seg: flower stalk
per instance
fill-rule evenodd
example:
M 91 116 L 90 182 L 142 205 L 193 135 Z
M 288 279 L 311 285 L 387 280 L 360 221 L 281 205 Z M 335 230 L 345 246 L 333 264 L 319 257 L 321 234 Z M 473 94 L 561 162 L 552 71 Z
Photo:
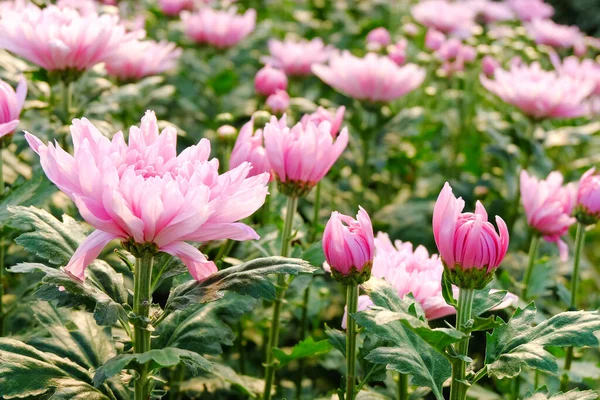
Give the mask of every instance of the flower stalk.
M 408 376 L 407 374 L 399 373 L 398 376 L 398 400 L 407 400 L 409 399 L 408 392 Z
M 474 289 L 459 288 L 459 298 L 457 307 L 456 328 L 461 332 L 468 334 L 466 338 L 457 344 L 457 352 L 459 356 L 467 356 L 470 336 L 470 332 L 468 327 L 468 323 L 471 319 L 472 313 L 474 294 Z M 465 400 L 468 386 L 465 382 L 466 378 L 466 361 L 463 359 L 457 359 L 452 366 L 452 378 L 450 400 Z
M 288 284 L 284 275 L 278 275 L 277 282 L 277 292 L 273 307 L 273 311 L 270 330 L 266 349 L 265 378 L 265 388 L 263 394 L 263 400 L 271 400 L 271 393 L 276 370 L 276 366 L 274 360 L 273 348 L 277 348 L 279 340 L 279 326 L 281 310 L 285 294 Z M 293 222 L 293 218 L 297 208 L 298 202 L 298 198 L 289 196 L 287 199 L 286 216 L 282 233 L 281 248 L 281 256 L 288 257 L 290 245 Z
M 524 287 L 522 295 L 523 300 L 528 300 L 528 292 L 531 278 L 533 270 L 537 256 L 540 236 L 536 233 L 534 233 L 531 240 L 528 265 L 524 279 Z
M 150 307 L 152 300 L 151 294 L 152 270 L 154 260 L 154 256 L 149 252 L 145 252 L 141 256 L 136 258 L 134 277 L 134 297 L 133 312 L 139 318 L 134 327 L 134 353 L 144 353 L 151 350 L 151 333 L 147 325 L 149 322 Z M 150 386 L 148 365 L 142 365 L 137 373 L 139 374 L 135 382 L 135 400 L 148 400 L 150 396 Z
M 356 387 L 356 343 L 357 327 L 352 315 L 357 312 L 358 306 L 358 285 L 355 283 L 346 286 L 347 293 L 346 322 L 347 320 L 346 341 L 346 394 L 345 400 L 354 400 L 356 395 L 355 391 Z

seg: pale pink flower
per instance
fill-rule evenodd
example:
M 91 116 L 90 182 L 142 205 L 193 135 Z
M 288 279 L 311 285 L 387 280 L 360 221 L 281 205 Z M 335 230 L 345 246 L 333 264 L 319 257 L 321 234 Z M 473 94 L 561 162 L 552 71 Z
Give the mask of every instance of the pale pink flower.
M 313 71 L 320 79 L 337 90 L 355 99 L 362 100 L 389 102 L 399 98 L 414 90 L 422 84 L 425 78 L 425 70 L 414 64 L 408 64 L 401 67 L 385 56 L 380 56 L 370 52 L 363 58 L 357 57 L 345 51 L 330 58 L 329 65 L 313 65 Z
M 451 270 L 458 268 L 463 270 L 476 269 L 481 270 L 485 269 L 489 273 L 497 268 L 506 254 L 509 242 L 509 235 L 507 227 L 502 217 L 496 216 L 496 223 L 498 227 L 499 235 L 494 227 L 488 220 L 488 215 L 483 205 L 478 200 L 474 213 L 463 213 L 464 200 L 455 197 L 449 184 L 446 182 L 435 204 L 433 219 L 433 231 L 436 244 L 443 262 Z
M 194 10 L 195 0 L 159 0 L 159 6 L 162 12 L 167 15 L 172 16 L 177 16 L 180 12 L 185 10 L 189 11 Z
M 27 80 L 22 76 L 17 86 L 16 91 L 4 81 L 0 80 L 0 138 L 13 133 L 19 124 L 19 118 L 27 93 Z
M 56 3 L 57 6 L 61 8 L 71 8 L 79 11 L 82 15 L 96 13 L 98 9 L 98 4 L 93 0 L 58 0 Z
M 430 28 L 434 28 L 446 34 L 451 34 L 463 38 L 471 36 L 471 32 L 475 25 L 475 18 L 476 14 L 475 10 L 464 3 L 455 3 L 444 0 L 426 0 L 420 2 L 411 8 L 411 12 L 416 21 Z
M 594 83 L 588 80 L 575 78 L 555 71 L 545 71 L 537 62 L 530 65 L 512 65 L 510 70 L 496 69 L 493 80 L 482 75 L 479 79 L 485 88 L 499 97 L 504 101 L 518 108 L 524 113 L 535 118 L 572 118 L 585 115 L 587 110 L 585 102 L 595 88 Z
M 485 76 L 489 78 L 493 77 L 496 69 L 500 68 L 501 66 L 500 62 L 493 57 L 489 55 L 486 55 L 482 60 L 482 71 Z
M 115 56 L 104 65 L 109 75 L 115 76 L 123 80 L 138 80 L 147 76 L 156 75 L 176 67 L 178 58 L 181 54 L 182 50 L 173 43 L 165 41 L 157 42 L 149 40 L 132 40 L 121 43 Z
M 577 194 L 576 206 L 579 211 L 597 219 L 600 217 L 600 175 L 596 174 L 595 168 L 591 168 L 580 178 Z
M 412 37 L 416 36 L 419 32 L 419 27 L 415 24 L 410 22 L 403 25 L 402 29 L 405 35 Z
M 519 19 L 523 21 L 530 21 L 536 19 L 546 19 L 551 17 L 554 13 L 554 8 L 550 5 L 545 3 L 544 0 L 507 0 L 507 4 L 513 9 Z
M 446 41 L 446 37 L 443 33 L 439 31 L 434 28 L 431 28 L 427 30 L 425 38 L 425 46 L 429 49 L 435 51 L 439 50 Z
M 370 270 L 372 266 L 375 250 L 373 229 L 369 215 L 360 205 L 356 219 L 333 210 L 330 218 L 325 227 L 322 241 L 324 253 L 328 264 L 335 276 L 337 274 L 343 277 L 351 276 L 354 273 L 360 273 L 365 269 Z
M 345 106 L 340 106 L 334 114 L 326 109 L 322 107 L 318 107 L 316 111 L 310 114 L 303 115 L 300 121 L 306 128 L 309 122 L 315 124 L 313 125 L 319 126 L 322 122 L 326 121 L 330 123 L 331 128 L 330 129 L 331 136 L 335 138 L 338 134 L 342 124 L 345 112 Z
M 572 56 L 566 58 L 561 62 L 557 55 L 553 53 L 551 59 L 555 68 L 560 74 L 570 76 L 577 79 L 593 82 L 594 88 L 593 95 L 600 95 L 600 63 L 597 62 L 591 59 L 585 59 L 581 60 L 576 57 Z
M 529 226 L 542 235 L 546 241 L 557 243 L 562 261 L 566 261 L 568 254 L 568 247 L 560 238 L 568 232 L 569 227 L 577 220 L 571 216 L 575 205 L 576 193 L 576 188 L 574 184 L 563 185 L 563 176 L 558 172 L 553 172 L 549 174 L 546 180 L 540 180 L 523 170 L 520 175 L 520 190 L 522 202 Z
M 290 97 L 288 93 L 284 90 L 276 90 L 275 92 L 267 97 L 266 102 L 267 107 L 271 109 L 274 113 L 281 114 L 285 112 L 288 108 L 290 103 Z
M 442 69 L 450 76 L 457 72 L 463 71 L 466 63 L 470 63 L 475 60 L 477 54 L 475 49 L 471 46 L 463 44 L 458 38 L 451 38 L 446 40 L 435 53 L 435 55 L 442 63 Z
M 361 295 L 358 297 L 357 312 L 365 311 L 372 307 L 374 304 L 370 297 L 367 295 Z M 347 329 L 347 306 L 345 306 L 341 324 L 342 329 Z
M 327 121 L 321 122 L 318 126 L 311 122 L 306 124 L 298 123 L 291 128 L 287 127 L 287 118 L 285 114 L 279 121 L 274 116 L 264 129 L 264 141 L 268 159 L 274 174 L 278 181 L 284 183 L 289 189 L 297 189 L 303 192 L 308 191 L 325 176 L 347 146 L 349 137 L 347 128 L 343 128 L 335 140 L 331 134 L 331 124 Z
M 388 52 L 387 56 L 398 65 L 401 66 L 405 64 L 407 55 L 408 41 L 406 38 L 402 38 L 394 45 L 388 47 Z
M 382 27 L 378 27 L 370 31 L 367 35 L 366 39 L 368 44 L 375 44 L 381 47 L 387 47 L 391 42 L 391 36 L 389 32 L 386 28 Z
M 310 41 L 303 39 L 299 41 L 288 39 L 281 41 L 272 39 L 268 41 L 268 46 L 270 55 L 264 58 L 265 63 L 269 63 L 275 67 L 283 69 L 288 76 L 303 76 L 310 75 L 312 66 L 318 64 L 326 62 L 330 57 L 332 50 L 332 46 L 326 46 L 320 38 L 315 38 Z
M 584 41 L 584 36 L 577 26 L 569 26 L 558 24 L 550 20 L 534 19 L 525 26 L 529 35 L 537 44 L 550 46 L 556 48 L 570 48 L 574 46 L 579 42 Z
M 62 8 L 50 5 L 42 9 L 32 4 L 20 11 L 4 11 L 0 23 L 0 47 L 50 71 L 76 70 L 81 71 L 88 69 L 97 64 L 111 59 L 117 51 L 121 43 L 137 36 L 138 32 L 127 34 L 124 26 L 120 24 L 118 16 L 104 14 L 99 16 L 95 13 L 82 15 L 77 11 L 70 8 Z
M 86 119 L 74 119 L 71 128 L 74 150 L 74 157 L 55 144 L 44 145 L 36 136 L 26 133 L 28 143 L 40 157 L 42 168 L 50 180 L 76 204 L 82 217 L 96 229 L 79 247 L 65 268 L 66 272 L 83 281 L 85 269 L 113 239 L 121 239 L 127 248 L 137 248 L 151 244 L 158 250 L 180 258 L 187 267 L 195 280 L 202 280 L 218 270 L 196 247 L 185 242 L 203 242 L 222 239 L 247 240 L 259 238 L 254 230 L 239 221 L 251 215 L 263 204 L 267 193 L 268 173 L 248 178 L 252 165 L 245 163 L 219 176 L 217 159 L 209 160 L 210 142 L 205 139 L 176 155 L 177 132 L 171 127 L 165 128 L 160 135 L 154 113 L 149 111 L 142 120 L 141 127 L 131 126 L 128 145 L 120 131 L 110 140 L 104 136 Z
M 194 13 L 184 12 L 181 15 L 186 35 L 198 43 L 207 44 L 219 48 L 228 48 L 234 46 L 249 35 L 255 29 L 256 19 L 256 11 L 253 9 L 249 9 L 242 15 L 236 14 L 236 8 L 233 7 L 225 11 L 213 9 L 209 7 L 204 7 Z
M 280 69 L 274 68 L 267 64 L 267 65 L 259 70 L 255 76 L 254 84 L 256 92 L 268 96 L 274 94 L 278 90 L 286 90 L 288 85 L 288 79 L 284 72 Z
M 254 130 L 254 118 L 242 126 L 235 143 L 230 159 L 229 165 L 231 170 L 247 162 L 252 165 L 252 169 L 248 175 L 249 177 L 265 173 L 271 174 L 271 168 L 263 142 L 263 129 Z
M 485 23 L 489 24 L 503 21 L 507 21 L 515 19 L 515 14 L 511 8 L 507 3 L 487 0 L 476 0 L 468 2 L 476 7 L 477 13 L 482 16 Z

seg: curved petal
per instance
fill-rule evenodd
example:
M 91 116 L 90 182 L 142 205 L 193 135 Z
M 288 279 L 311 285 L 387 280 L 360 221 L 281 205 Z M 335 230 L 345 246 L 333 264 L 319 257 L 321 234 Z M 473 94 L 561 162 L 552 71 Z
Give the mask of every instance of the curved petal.
M 175 242 L 162 247 L 159 250 L 172 255 L 178 258 L 187 266 L 190 273 L 195 280 L 201 281 L 218 271 L 218 270 L 214 262 L 208 260 L 198 249 L 191 245 L 184 242 Z
M 117 235 L 98 230 L 94 230 L 81 244 L 71 258 L 64 271 L 75 278 L 81 281 L 85 280 L 85 270 L 90 263 L 95 260 L 106 245 L 113 240 L 119 238 Z

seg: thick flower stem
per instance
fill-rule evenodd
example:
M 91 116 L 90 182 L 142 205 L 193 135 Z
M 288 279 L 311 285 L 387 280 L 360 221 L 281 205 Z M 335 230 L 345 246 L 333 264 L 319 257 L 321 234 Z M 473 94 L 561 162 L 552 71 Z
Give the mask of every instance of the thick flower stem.
M 358 285 L 347 285 L 347 310 L 346 319 L 347 323 L 346 338 L 346 363 L 347 367 L 346 376 L 346 395 L 345 400 L 355 400 L 356 376 L 356 343 L 357 327 L 355 321 L 351 315 L 357 312 L 358 304 Z
M 523 300 L 528 300 L 528 294 L 529 286 L 533 270 L 537 256 L 539 241 L 539 235 L 535 232 L 532 237 L 530 246 L 529 255 L 529 259 L 527 268 L 526 273 L 524 277 L 524 287 L 522 295 Z
M 474 295 L 474 289 L 469 289 L 459 288 L 459 297 L 457 309 L 456 324 L 458 330 L 467 334 L 467 338 L 457 344 L 457 354 L 463 356 L 467 356 L 470 336 L 470 332 L 466 326 L 472 316 L 472 311 Z M 452 378 L 450 400 L 465 400 L 468 387 L 465 383 L 466 371 L 466 360 L 458 359 L 453 363 L 452 370 Z
M 408 375 L 406 374 L 399 373 L 398 378 L 398 400 L 407 400 L 409 399 L 408 392 Z
M 579 281 L 579 273 L 581 256 L 585 239 L 585 225 L 578 222 L 576 234 L 576 246 L 574 256 L 574 264 L 571 281 L 571 294 L 569 310 L 576 310 L 577 304 L 577 296 Z M 574 350 L 573 346 L 567 349 L 564 367 L 565 371 L 569 371 L 573 360 Z M 561 380 L 561 391 L 566 391 L 569 381 L 568 375 L 564 374 Z
M 277 280 L 277 291 L 276 298 L 273 305 L 273 312 L 266 350 L 265 377 L 265 388 L 263 394 L 263 400 L 271 400 L 271 392 L 274 380 L 276 368 L 274 361 L 273 348 L 278 347 L 279 337 L 279 326 L 281 310 L 286 288 L 287 290 L 287 283 L 285 275 L 279 274 Z M 290 242 L 293 222 L 293 218 L 297 208 L 298 201 L 298 197 L 288 197 L 286 215 L 282 232 L 281 249 L 281 256 L 288 257 L 289 255 Z
M 151 294 L 151 282 L 154 257 L 149 254 L 145 254 L 141 257 L 136 259 L 134 275 L 134 297 L 133 312 L 139 318 L 134 327 L 134 353 L 144 353 L 150 351 L 151 347 L 151 333 L 146 324 L 149 320 L 150 306 L 152 301 Z M 143 364 L 138 371 L 139 375 L 135 381 L 135 400 L 148 400 L 150 396 L 150 383 L 148 377 L 148 366 Z

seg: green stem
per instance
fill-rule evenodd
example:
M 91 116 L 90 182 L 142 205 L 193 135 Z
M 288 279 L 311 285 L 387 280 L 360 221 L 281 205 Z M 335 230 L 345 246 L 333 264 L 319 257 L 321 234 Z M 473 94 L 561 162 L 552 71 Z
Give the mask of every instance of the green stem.
M 70 113 L 72 98 L 71 83 L 67 82 L 63 82 L 62 84 L 61 107 L 61 111 L 64 119 L 62 123 L 68 124 L 70 121 Z
M 408 392 L 408 375 L 406 374 L 399 373 L 398 376 L 398 400 L 407 400 L 409 399 Z
M 300 341 L 304 340 L 306 336 L 308 321 L 308 304 L 310 297 L 310 289 L 312 282 L 312 278 L 304 292 L 302 306 L 301 318 L 300 323 Z M 305 359 L 300 359 L 299 364 L 298 373 L 296 379 L 296 398 L 297 400 L 301 399 L 302 389 L 302 378 L 304 377 L 305 367 Z
M 263 400 L 271 400 L 271 392 L 275 375 L 276 367 L 274 360 L 273 348 L 277 348 L 279 340 L 279 326 L 281 310 L 285 293 L 288 285 L 284 274 L 279 274 L 277 280 L 277 293 L 273 308 L 273 312 L 266 350 L 265 377 L 265 386 L 263 394 Z M 298 201 L 298 197 L 288 197 L 286 215 L 282 232 L 281 249 L 281 256 L 288 257 L 289 255 L 290 242 L 293 222 L 293 218 L 297 209 Z
M 467 338 L 457 344 L 457 353 L 462 356 L 467 356 L 470 336 L 470 331 L 466 326 L 472 316 L 472 311 L 474 295 L 474 289 L 469 289 L 459 288 L 459 297 L 457 309 L 456 324 L 456 328 L 460 331 L 467 334 Z M 465 400 L 468 387 L 465 383 L 466 373 L 466 360 L 458 359 L 452 364 L 452 378 L 450 400 Z
M 574 257 L 574 265 L 571 280 L 571 295 L 569 309 L 571 311 L 576 310 L 577 302 L 577 296 L 579 281 L 580 262 L 585 238 L 585 227 L 582 223 L 578 223 L 576 234 L 576 245 Z M 568 347 L 566 354 L 564 367 L 565 371 L 569 371 L 573 360 L 574 352 L 574 347 Z M 569 381 L 568 375 L 564 374 L 561 380 L 561 391 L 566 391 Z
M 181 364 L 176 366 L 174 370 L 172 371 L 171 378 L 169 394 L 169 400 L 181 400 L 181 394 L 180 387 L 185 375 L 185 368 L 183 364 Z
M 345 400 L 355 400 L 356 378 L 356 343 L 357 327 L 355 321 L 351 315 L 357 312 L 358 304 L 358 285 L 347 285 L 347 304 L 346 319 L 347 323 L 346 336 L 346 364 L 347 368 L 346 375 L 346 395 Z
M 151 254 L 145 254 L 141 257 L 136 259 L 134 278 L 134 294 L 133 313 L 140 318 L 134 326 L 134 353 L 144 353 L 150 351 L 151 347 L 151 333 L 146 325 L 146 321 L 149 321 L 150 307 L 152 300 L 151 294 L 152 270 L 154 258 Z M 150 396 L 150 383 L 148 377 L 149 372 L 147 364 L 140 367 L 139 374 L 135 382 L 135 400 L 148 400 Z
M 310 236 L 310 242 L 314 241 L 317 235 L 318 226 L 319 220 L 320 207 L 321 199 L 321 181 L 319 181 L 316 186 L 315 197 L 313 216 L 313 218 Z
M 537 256 L 539 242 L 540 236 L 536 233 L 534 233 L 531 240 L 529 254 L 529 259 L 527 268 L 526 273 L 524 279 L 524 287 L 522 295 L 523 300 L 528 301 L 528 294 L 529 286 L 532 274 Z

